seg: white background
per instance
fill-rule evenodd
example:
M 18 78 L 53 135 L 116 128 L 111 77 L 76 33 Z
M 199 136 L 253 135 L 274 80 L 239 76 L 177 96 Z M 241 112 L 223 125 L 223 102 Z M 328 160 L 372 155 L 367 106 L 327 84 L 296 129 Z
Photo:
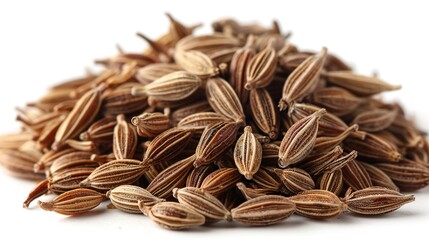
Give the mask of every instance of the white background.
M 83 74 L 85 67 L 92 68 L 93 59 L 113 56 L 116 52 L 114 45 L 118 42 L 126 51 L 141 51 L 146 45 L 134 35 L 138 30 L 154 38 L 166 31 L 168 22 L 163 13 L 168 12 L 186 24 L 201 22 L 206 26 L 198 32 L 208 32 L 210 22 L 221 17 L 234 17 L 243 21 L 257 21 L 268 26 L 272 19 L 277 19 L 284 30 L 293 32 L 292 41 L 302 49 L 318 50 L 325 45 L 330 51 L 339 55 L 363 74 L 370 74 L 377 70 L 382 79 L 404 86 L 401 91 L 387 94 L 386 98 L 400 102 L 406 106 L 409 116 L 415 120 L 421 128 L 429 131 L 427 123 L 429 119 L 428 103 L 429 63 L 428 8 L 423 1 L 234 1 L 51 1 L 13 0 L 0 2 L 0 133 L 6 133 L 18 128 L 18 124 L 14 122 L 14 108 L 40 97 L 48 87 L 58 82 Z M 391 238 L 412 237 L 422 239 L 429 225 L 429 188 L 416 192 L 416 201 L 397 212 L 376 218 L 357 217 L 347 213 L 334 220 L 316 221 L 294 216 L 283 224 L 264 228 L 251 228 L 236 224 L 219 224 L 190 231 L 173 232 L 161 229 L 143 216 L 126 214 L 113 210 L 106 211 L 102 206 L 92 213 L 77 217 L 65 217 L 54 213 L 44 212 L 33 205 L 27 210 L 21 208 L 22 202 L 35 183 L 15 179 L 0 172 L 0 239 L 28 237 L 39 239 L 53 239 L 64 238 L 85 239 L 89 236 L 109 239 L 116 236 L 126 239 L 233 239 L 267 239 L 271 238 L 288 239 L 312 238 L 323 239 Z

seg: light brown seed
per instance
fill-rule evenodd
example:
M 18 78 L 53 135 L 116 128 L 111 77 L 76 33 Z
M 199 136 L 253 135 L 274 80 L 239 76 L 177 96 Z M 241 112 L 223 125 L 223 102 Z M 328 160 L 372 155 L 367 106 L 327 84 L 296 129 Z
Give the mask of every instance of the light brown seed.
M 175 188 L 180 188 L 185 186 L 187 177 L 193 168 L 193 163 L 195 159 L 195 155 L 193 155 L 185 159 L 179 161 L 171 165 L 159 173 L 150 183 L 147 188 L 147 190 L 157 197 L 166 199 L 172 195 L 172 190 Z
M 173 112 L 171 115 L 171 121 L 172 119 L 173 124 L 176 124 L 180 121 L 186 117 L 196 113 L 203 112 L 209 112 L 213 111 L 209 104 L 206 100 L 202 100 L 204 101 L 200 101 L 193 103 L 189 103 L 189 105 L 181 107 Z
M 346 139 L 344 142 L 345 150 L 354 150 L 358 151 L 360 156 L 370 158 L 376 161 L 382 161 L 397 162 L 403 158 L 403 157 L 397 150 L 396 146 L 388 142 L 383 139 L 372 134 L 367 133 L 365 140 L 361 140 L 353 138 Z
M 214 62 L 205 54 L 199 51 L 188 51 L 176 50 L 174 56 L 175 60 L 178 65 L 186 71 L 190 73 L 198 76 L 201 78 L 205 78 L 212 77 L 218 75 L 219 71 Z
M 32 201 L 41 196 L 49 192 L 57 194 L 61 194 L 68 191 L 80 188 L 80 182 L 87 178 L 90 174 L 94 171 L 95 167 L 80 167 L 78 168 L 71 168 L 58 173 L 51 177 L 41 182 L 31 191 L 26 199 L 23 204 L 23 208 L 27 208 Z
M 266 225 L 270 225 L 279 223 L 283 221 L 289 217 L 295 212 L 296 208 L 295 204 L 287 198 L 282 196 L 272 195 L 267 195 L 254 198 L 255 199 L 248 200 L 237 207 L 231 210 L 232 217 L 233 221 L 240 222 L 249 225 L 261 226 Z
M 134 87 L 132 90 L 132 95 L 146 95 L 150 97 L 155 100 L 164 101 L 175 101 L 179 100 L 184 99 L 192 95 L 201 85 L 201 81 L 199 77 L 193 74 L 182 71 L 177 71 L 164 76 L 156 80 L 151 83 L 141 87 Z
M 139 200 L 144 206 L 152 206 L 156 204 L 165 200 L 154 196 L 148 191 L 140 187 L 131 185 L 121 185 L 111 190 L 106 193 L 106 197 L 109 198 L 113 205 L 118 209 L 124 212 L 131 213 L 140 214 L 142 213 L 138 205 Z
M 170 128 L 170 120 L 168 116 L 164 114 L 157 112 L 153 112 L 155 113 L 144 113 L 138 116 L 136 116 L 131 119 L 131 123 L 135 126 L 136 126 L 138 136 L 144 137 L 153 138 L 157 136 Z
M 191 208 L 179 203 L 173 202 L 159 202 L 149 209 L 143 209 L 151 219 L 162 227 L 173 230 L 177 230 L 199 226 L 205 224 L 205 217 L 199 213 L 196 212 Z
M 49 169 L 49 172 L 51 176 L 53 176 L 59 173 L 73 168 L 90 167 L 91 167 L 95 168 L 99 166 L 99 164 L 91 159 L 92 153 L 88 152 L 74 151 L 72 151 L 68 153 L 65 152 L 61 154 L 63 155 L 55 159 Z
M 138 140 L 136 131 L 133 126 L 126 121 L 125 116 L 122 114 L 117 116 L 117 124 L 114 129 L 113 142 L 113 152 L 117 160 L 122 159 L 128 159 L 133 158 L 137 145 Z
M 21 178 L 32 180 L 39 180 L 44 178 L 44 174 L 38 173 L 34 173 L 33 168 L 34 164 L 39 160 L 32 155 L 16 150 L 6 149 L 2 149 L 0 152 L 0 165 L 8 171 L 12 175 Z
M 69 155 L 67 154 L 74 152 L 78 152 L 75 150 L 70 148 L 59 151 L 56 151 L 52 150 L 44 154 L 34 165 L 34 172 L 37 173 L 43 173 L 49 169 L 53 163 L 57 159 L 64 156 Z
M 125 114 L 138 112 L 144 110 L 148 105 L 148 96 L 144 95 L 132 95 L 132 91 L 131 88 L 135 85 L 130 85 L 132 86 L 121 88 L 119 87 L 113 91 L 109 93 L 104 95 L 103 100 L 102 112 L 106 116 L 115 116 L 121 114 Z
M 318 184 L 319 189 L 329 191 L 333 193 L 338 196 L 340 195 L 343 189 L 343 176 L 342 171 L 339 169 L 332 172 L 327 172 L 322 174 L 318 179 Z
M 325 172 L 329 172 L 338 169 L 342 167 L 346 164 L 348 160 L 340 157 L 343 152 L 343 150 L 339 145 L 329 152 L 320 154 L 321 155 L 312 156 L 304 160 L 302 165 L 298 165 L 302 168 L 308 171 L 309 174 L 314 175 L 319 175 Z
M 390 163 L 378 163 L 374 165 L 387 174 L 399 188 L 403 191 L 413 191 L 422 188 L 426 187 L 429 183 L 429 169 L 426 167 L 421 165 L 414 161 L 408 161 L 404 160 L 396 164 Z
M 186 187 L 181 189 L 175 188 L 173 191 L 173 196 L 182 204 L 189 207 L 195 211 L 205 216 L 207 222 L 208 221 L 213 222 L 213 221 L 226 220 L 231 221 L 231 214 L 219 200 L 215 197 L 209 193 L 202 190 L 198 188 L 190 187 Z
M 245 183 L 239 182 L 236 185 L 237 188 L 242 194 L 245 198 L 247 200 L 249 200 L 260 196 L 271 195 L 275 193 L 276 192 L 267 189 L 261 188 L 256 188 L 258 189 L 246 187 Z
M 143 84 L 148 84 L 164 76 L 174 72 L 180 71 L 182 70 L 178 65 L 169 63 L 155 63 L 146 66 L 138 70 L 135 76 L 138 81 Z
M 280 146 L 279 153 L 279 161 L 278 163 L 281 168 L 284 168 L 290 165 L 295 164 L 305 159 L 305 157 L 309 155 L 313 148 L 316 138 L 318 129 L 318 125 L 319 120 L 326 112 L 326 110 L 322 109 L 313 114 L 298 121 L 290 127 L 284 136 Z
M 64 141 L 68 139 L 72 139 L 81 133 L 92 121 L 98 113 L 101 106 L 101 94 L 105 87 L 104 85 L 86 93 L 80 98 L 71 112 L 67 116 L 60 126 L 55 136 L 55 141 L 52 146 L 53 150 L 61 148 L 64 144 Z
M 401 88 L 400 86 L 391 85 L 377 78 L 373 77 L 368 77 L 356 74 L 350 71 L 333 71 L 322 74 L 327 77 L 328 81 L 336 85 L 340 86 L 353 92 L 360 95 L 371 95 L 380 93 L 386 91 L 397 90 Z
M 187 129 L 173 128 L 162 133 L 153 139 L 150 143 L 144 155 L 142 164 L 145 166 L 154 165 L 158 164 L 164 161 L 170 160 L 179 154 L 186 146 L 189 142 L 193 134 L 191 130 Z
M 343 116 L 352 112 L 362 103 L 364 102 L 364 100 L 355 96 L 351 93 L 344 89 L 337 87 L 326 87 L 317 90 L 312 94 L 310 98 L 312 103 L 319 106 L 326 108 L 329 112 L 337 116 Z
M 210 105 L 217 113 L 221 114 L 230 119 L 239 123 L 245 123 L 245 115 L 240 101 L 237 95 L 229 84 L 224 80 L 220 78 L 212 78 L 207 81 L 206 90 L 207 99 Z
M 222 122 L 227 122 L 230 120 L 229 119 L 222 115 L 218 113 L 212 112 L 199 112 L 188 116 L 182 119 L 177 125 L 178 127 L 191 129 L 196 133 L 197 133 L 201 134 L 207 126 L 208 126 L 215 123 Z
M 275 168 L 269 167 L 261 167 L 257 173 L 253 176 L 252 182 L 254 182 L 258 188 L 265 189 L 275 192 L 280 192 L 288 195 L 292 194 L 287 190 L 286 190 L 281 180 L 278 175 L 274 172 Z
M 242 175 L 240 174 L 236 168 L 223 168 L 213 172 L 206 177 L 202 183 L 200 188 L 205 191 L 217 197 L 221 194 L 226 192 L 232 188 L 238 182 L 242 179 Z
M 259 169 L 262 159 L 262 146 L 256 138 L 252 133 L 252 127 L 248 126 L 244 128 L 244 132 L 239 138 L 236 143 L 234 150 L 234 160 L 238 170 L 247 180 L 251 180 L 253 176 Z
M 264 89 L 255 89 L 250 92 L 249 101 L 251 110 L 252 118 L 258 127 L 261 131 L 269 136 L 273 140 L 277 139 L 279 131 L 280 123 L 278 111 L 274 104 L 274 103 L 268 91 Z
M 399 189 L 388 175 L 377 167 L 371 164 L 363 162 L 360 162 L 360 165 L 363 166 L 368 173 L 371 179 L 373 186 L 377 186 L 387 188 L 392 190 L 399 191 Z
M 348 137 L 350 135 L 358 130 L 359 127 L 356 123 L 348 128 L 343 132 L 340 134 L 336 136 L 330 137 L 320 137 L 316 138 L 315 144 L 311 153 L 312 156 L 328 152 L 333 149 L 337 146 L 342 143 L 342 141 Z M 320 127 L 320 123 L 319 121 L 319 125 Z
M 138 180 L 143 174 L 147 169 L 147 167 L 143 166 L 140 161 L 128 159 L 123 159 L 119 160 L 115 160 L 102 165 L 94 170 L 88 178 L 81 182 L 80 187 L 89 187 L 94 188 L 100 190 L 108 190 L 112 189 L 121 185 L 131 184 Z
M 351 160 L 342 168 L 343 178 L 345 183 L 354 190 L 358 190 L 366 188 L 373 186 L 369 174 L 359 161 L 355 160 Z
M 233 122 L 218 122 L 210 125 L 206 127 L 201 137 L 197 147 L 195 151 L 196 159 L 193 166 L 197 167 L 209 164 L 213 162 L 222 153 L 235 142 L 237 133 L 239 127 L 240 126 Z
M 286 108 L 291 106 L 294 101 L 300 101 L 309 94 L 314 91 L 316 86 L 327 55 L 327 48 L 322 48 L 321 52 L 315 55 L 309 57 L 296 68 L 289 76 L 284 85 L 283 90 L 283 94 L 282 98 L 279 103 L 279 107 L 281 111 L 285 110 Z
M 29 132 L 23 132 L 21 133 L 16 133 L 10 134 L 0 135 L 0 149 L 16 149 L 18 148 L 27 141 L 32 140 L 33 135 Z
M 297 168 L 287 168 L 285 169 L 276 169 L 273 171 L 277 174 L 287 190 L 294 194 L 297 194 L 306 190 L 310 190 L 315 188 L 315 184 L 311 176 L 305 171 L 301 169 Z
M 193 187 L 200 188 L 202 183 L 207 176 L 216 170 L 216 168 L 212 165 L 204 165 L 197 168 L 195 168 L 191 171 L 187 177 L 186 183 L 186 187 Z
M 116 123 L 116 118 L 112 117 L 105 117 L 93 123 L 88 129 L 88 130 L 80 134 L 80 139 L 84 141 L 92 141 L 96 143 L 107 143 L 111 144 L 113 137 L 113 132 L 117 122 Z
M 397 191 L 385 188 L 379 187 L 372 187 L 364 189 L 353 192 L 349 191 L 346 195 L 345 200 L 348 210 L 354 213 L 365 215 L 378 215 L 388 213 L 394 211 L 398 209 L 405 204 L 412 202 L 415 200 L 413 195 L 403 195 Z
M 277 56 L 276 51 L 272 45 L 272 41 L 271 44 L 268 44 L 265 49 L 264 49 L 255 55 L 251 58 L 249 63 L 246 68 L 246 80 L 245 89 L 249 90 L 257 88 L 262 88 L 268 86 L 271 82 L 277 66 Z
M 381 131 L 389 127 L 395 120 L 397 113 L 398 112 L 394 110 L 394 111 L 382 109 L 374 109 L 376 110 L 368 111 L 361 113 L 354 118 L 353 123 L 358 124 L 361 130 L 363 130 L 369 132 L 376 132 Z
M 303 216 L 311 218 L 321 219 L 337 217 L 339 215 L 347 209 L 347 205 L 342 202 L 335 194 L 329 191 L 323 190 L 308 190 L 296 195 L 289 198 L 296 206 L 296 213 Z
M 243 48 L 236 51 L 233 56 L 231 61 L 230 68 L 231 77 L 229 82 L 231 86 L 234 90 L 240 100 L 241 104 L 246 104 L 248 100 L 249 92 L 245 87 L 247 81 L 246 70 L 249 64 L 250 60 L 255 54 L 254 50 L 250 47 L 247 46 Z M 247 40 L 249 41 L 250 36 Z
M 340 134 L 350 127 L 345 122 L 331 113 L 326 113 L 319 121 L 319 135 L 324 134 L 322 135 L 329 136 L 335 136 Z M 321 108 L 310 104 L 294 103 L 288 112 L 288 116 L 292 119 L 292 122 L 295 122 L 312 114 L 320 110 Z M 361 131 L 351 132 L 350 136 L 354 138 L 361 139 L 365 139 L 366 133 Z
M 60 195 L 50 202 L 43 202 L 39 201 L 39 206 L 43 209 L 47 211 L 53 211 L 65 215 L 78 215 L 89 211 L 98 206 L 105 198 L 104 194 L 99 193 L 93 190 L 81 188 L 73 190 L 64 193 Z

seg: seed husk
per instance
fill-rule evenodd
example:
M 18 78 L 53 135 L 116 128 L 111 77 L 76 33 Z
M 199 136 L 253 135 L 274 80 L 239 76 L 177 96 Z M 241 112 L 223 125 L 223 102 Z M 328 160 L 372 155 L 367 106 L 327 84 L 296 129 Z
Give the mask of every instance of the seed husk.
M 262 146 L 256 138 L 252 133 L 252 127 L 248 126 L 244 128 L 244 132 L 237 141 L 234 150 L 234 156 L 235 164 L 240 172 L 247 180 L 251 180 L 253 176 L 259 169 L 262 159 Z
M 138 202 L 139 202 L 145 206 L 152 206 L 156 204 L 165 200 L 154 196 L 148 191 L 140 187 L 132 185 L 121 185 L 111 190 L 106 193 L 106 197 L 109 198 L 113 205 L 118 209 L 124 212 L 136 214 L 140 214 L 142 213 L 139 207 Z
M 164 114 L 156 112 L 154 113 L 144 113 L 138 116 L 136 116 L 131 119 L 131 123 L 135 126 L 136 126 L 138 136 L 152 138 L 157 136 L 170 128 L 170 120 L 168 116 Z
M 296 213 L 303 216 L 311 218 L 321 219 L 337 217 L 339 215 L 347 209 L 347 205 L 342 202 L 335 194 L 329 191 L 323 190 L 308 190 L 296 195 L 289 198 L 296 206 Z
M 182 204 L 191 208 L 195 211 L 205 216 L 207 222 L 208 221 L 231 220 L 231 214 L 218 199 L 209 193 L 202 190 L 198 188 L 190 187 L 186 187 L 181 189 L 175 188 L 173 191 L 173 196 Z
M 398 209 L 405 204 L 412 202 L 415 200 L 413 195 L 404 195 L 395 190 L 379 187 L 371 187 L 367 188 L 353 192 L 349 191 L 345 197 L 345 201 L 348 210 L 354 213 L 364 215 L 378 215 L 388 213 L 394 211 Z
M 316 138 L 318 130 L 318 125 L 319 120 L 326 112 L 326 110 L 322 109 L 309 116 L 298 121 L 290 127 L 284 136 L 279 150 L 279 166 L 284 168 L 290 165 L 295 164 L 305 159 L 305 157 L 309 155 L 313 148 Z
M 282 196 L 270 195 L 258 197 L 248 200 L 242 204 L 235 208 L 231 210 L 232 220 L 243 223 L 249 225 L 259 226 L 276 224 L 281 222 L 288 218 L 294 213 L 296 208 L 294 203 L 287 198 Z
M 39 206 L 44 210 L 49 211 L 53 211 L 65 215 L 77 215 L 88 212 L 99 205 L 105 198 L 104 194 L 98 192 L 90 189 L 79 188 L 79 189 L 72 190 L 64 193 L 60 195 L 50 202 L 43 202 L 39 201 Z
M 249 101 L 251 110 L 252 118 L 255 122 L 255 123 L 262 132 L 267 135 L 273 140 L 277 139 L 279 131 L 280 124 L 278 111 L 274 104 L 274 103 L 268 91 L 262 88 L 263 89 L 255 89 L 250 92 Z
M 173 230 L 177 230 L 199 226 L 205 224 L 205 218 L 202 214 L 198 213 L 191 208 L 179 203 L 175 202 L 161 202 L 156 204 L 147 210 L 143 208 L 143 209 L 151 219 L 162 227 Z

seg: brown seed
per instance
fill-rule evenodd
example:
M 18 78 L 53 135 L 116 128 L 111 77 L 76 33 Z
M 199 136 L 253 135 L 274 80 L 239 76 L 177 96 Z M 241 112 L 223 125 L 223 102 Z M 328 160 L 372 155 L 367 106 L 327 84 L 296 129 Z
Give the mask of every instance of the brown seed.
M 279 177 L 287 190 L 294 194 L 297 194 L 306 190 L 310 190 L 315 188 L 315 184 L 310 175 L 305 171 L 301 169 L 297 168 L 288 168 L 286 169 L 275 169 L 274 171 Z
M 123 159 L 119 160 L 115 160 L 102 165 L 94 170 L 88 178 L 81 182 L 80 187 L 89 187 L 94 188 L 100 190 L 108 190 L 112 189 L 121 185 L 131 184 L 138 180 L 143 174 L 147 169 L 147 167 L 143 166 L 140 161 L 128 159 Z
M 102 111 L 105 116 L 115 116 L 121 114 L 135 113 L 144 109 L 148 106 L 148 96 L 144 95 L 132 95 L 131 87 L 119 88 L 119 87 L 113 91 L 107 94 L 103 98 L 103 102 Z
M 358 130 L 358 126 L 359 125 L 355 124 L 348 128 L 343 132 L 340 134 L 336 136 L 330 137 L 320 137 L 316 138 L 315 144 L 313 149 L 311 155 L 316 155 L 328 152 L 333 149 L 340 144 L 345 139 L 350 135 Z M 319 128 L 320 126 L 320 121 L 319 123 Z
M 247 81 L 246 70 L 249 63 L 252 58 L 255 54 L 254 50 L 250 47 L 247 46 L 243 48 L 236 51 L 232 58 L 230 66 L 230 70 L 231 76 L 229 81 L 231 86 L 234 90 L 240 100 L 241 104 L 246 104 L 249 96 L 249 91 L 244 87 Z M 254 40 L 249 40 L 250 38 L 249 36 L 248 41 L 252 41 Z
M 396 117 L 397 111 L 394 111 L 382 109 L 374 109 L 376 110 L 368 111 L 364 112 L 356 116 L 352 123 L 354 123 L 359 125 L 360 129 L 369 132 L 376 132 L 381 131 L 387 128 L 392 124 Z
M 193 74 L 188 73 L 183 71 L 180 71 L 171 73 L 160 78 L 151 83 L 141 87 L 136 87 L 132 89 L 132 95 L 146 95 L 156 100 L 163 101 L 175 101 L 179 100 L 184 99 L 190 96 L 200 87 L 201 81 L 199 77 Z
M 365 215 L 378 215 L 388 213 L 394 211 L 398 209 L 405 204 L 412 202 L 415 200 L 413 195 L 404 195 L 394 190 L 389 189 L 380 187 L 371 187 L 367 188 L 353 192 L 349 191 L 346 195 L 345 200 L 348 210 L 354 213 Z
M 200 188 L 202 184 L 202 183 L 207 176 L 216 170 L 216 168 L 212 165 L 203 165 L 203 166 L 196 168 L 195 168 L 191 171 L 187 177 L 186 183 L 186 187 L 193 187 Z
M 279 161 L 278 163 L 280 167 L 284 168 L 290 165 L 295 164 L 305 159 L 305 157 L 309 155 L 313 148 L 316 139 L 318 128 L 318 124 L 319 120 L 326 112 L 326 110 L 322 109 L 309 116 L 298 121 L 290 127 L 284 136 L 279 150 Z
M 373 186 L 369 174 L 359 161 L 355 160 L 351 160 L 342 168 L 343 178 L 345 183 L 354 190 L 358 190 L 366 188 Z
M 81 133 L 83 129 L 90 124 L 97 114 L 101 106 L 101 94 L 105 87 L 104 85 L 89 92 L 82 96 L 76 104 L 72 111 L 68 114 L 66 118 L 60 126 L 55 136 L 55 140 L 52 146 L 53 150 L 61 148 L 64 144 L 64 141 L 75 137 Z
M 185 187 L 187 177 L 192 169 L 193 169 L 193 165 L 192 165 L 195 160 L 195 156 L 193 154 L 192 156 L 182 160 L 176 162 L 165 169 L 158 174 L 150 183 L 147 188 L 147 190 L 157 197 L 166 199 L 172 195 L 172 190 L 175 188 Z
M 202 78 L 212 77 L 217 75 L 219 71 L 214 62 L 205 54 L 199 51 L 187 51 L 179 50 L 175 52 L 174 57 L 177 64 L 186 71 L 190 73 L 198 76 Z
M 327 87 L 320 89 L 316 90 L 310 97 L 313 104 L 326 108 L 329 112 L 337 116 L 343 116 L 352 112 L 365 100 L 359 98 L 355 96 L 351 93 L 344 89 L 336 87 Z
M 296 208 L 294 203 L 287 198 L 282 196 L 270 195 L 265 196 L 261 196 L 247 201 L 235 208 L 231 210 L 232 217 L 233 221 L 235 221 L 250 225 L 260 226 L 265 225 L 270 225 L 279 223 L 283 221 L 289 217 L 294 213 Z
M 328 81 L 336 85 L 340 86 L 353 92 L 360 95 L 371 95 L 379 93 L 385 91 L 397 90 L 402 87 L 391 85 L 377 78 L 373 77 L 368 77 L 356 74 L 350 71 L 332 71 L 323 74 L 323 76 L 327 77 Z
M 99 164 L 91 159 L 93 153 L 87 152 L 73 151 L 69 153 L 63 153 L 62 156 L 55 159 L 49 169 L 49 172 L 51 176 L 53 176 L 61 172 L 74 168 L 91 167 L 95 168 L 99 166 Z
M 201 185 L 201 189 L 215 196 L 219 196 L 221 194 L 226 192 L 230 189 L 238 182 L 241 180 L 242 176 L 238 171 L 237 169 L 233 168 L 223 168 L 213 172 L 206 177 Z
M 296 68 L 289 76 L 284 85 L 283 90 L 283 95 L 279 105 L 280 110 L 282 111 L 291 106 L 294 101 L 299 101 L 303 98 L 309 94 L 314 91 L 316 86 L 327 55 L 327 48 L 322 48 L 321 52 L 315 55 L 309 57 Z
M 246 68 L 246 78 L 247 82 L 244 87 L 248 90 L 265 87 L 271 83 L 274 74 L 276 70 L 277 64 L 277 55 L 275 50 L 271 43 L 267 47 L 255 55 L 251 58 L 249 63 Z
M 182 119 L 177 125 L 178 127 L 191 129 L 197 133 L 202 133 L 206 127 L 212 124 L 220 122 L 227 122 L 230 120 L 229 119 L 222 115 L 218 113 L 212 112 L 199 112 L 188 116 Z
M 169 117 L 164 114 L 156 112 L 154 113 L 144 113 L 138 116 L 136 116 L 131 119 L 131 123 L 135 126 L 137 130 L 137 134 L 142 137 L 145 137 L 152 138 L 157 136 L 170 128 L 170 121 Z
M 174 72 L 180 71 L 182 70 L 178 65 L 169 63 L 153 63 L 155 64 L 148 65 L 138 70 L 135 76 L 138 81 L 143 84 L 148 84 L 164 76 Z
M 43 202 L 39 201 L 39 206 L 43 209 L 47 211 L 54 211 L 61 214 L 66 215 L 76 215 L 84 213 L 89 211 L 98 206 L 105 198 L 104 194 L 99 193 L 93 190 L 81 188 L 73 190 L 64 193 L 60 195 L 50 202 Z
M 342 191 L 343 187 L 343 176 L 342 171 L 339 169 L 332 172 L 327 172 L 322 174 L 317 181 L 319 189 L 329 191 L 333 193 L 338 196 L 339 196 Z
M 139 207 L 138 202 L 140 201 L 143 205 L 148 206 L 152 206 L 160 202 L 166 201 L 164 199 L 158 198 L 154 196 L 149 192 L 141 187 L 130 185 L 121 185 L 111 190 L 106 193 L 106 197 L 109 198 L 113 205 L 118 209 L 125 212 L 130 213 L 140 214 L 142 213 Z
M 296 213 L 303 216 L 311 218 L 321 219 L 337 217 L 340 214 L 347 209 L 347 205 L 342 202 L 335 194 L 329 191 L 321 190 L 308 190 L 296 195 L 289 198 L 296 206 Z
M 365 139 L 361 140 L 353 138 L 346 139 L 344 142 L 345 150 L 354 150 L 358 151 L 360 156 L 370 158 L 374 160 L 382 161 L 397 162 L 403 158 L 403 157 L 397 150 L 396 146 L 395 146 L 381 138 L 376 136 L 372 134 L 367 134 Z
M 248 200 L 261 196 L 269 195 L 274 194 L 274 192 L 270 190 L 261 188 L 258 188 L 258 189 L 246 187 L 246 186 L 244 183 L 240 182 L 236 184 L 237 189 L 242 193 L 246 200 Z
M 126 121 L 125 116 L 121 114 L 117 116 L 117 124 L 114 129 L 113 142 L 113 152 L 117 160 L 122 159 L 129 159 L 133 157 L 137 146 L 137 134 L 135 129 Z
M 0 135 L 0 149 L 16 149 L 18 148 L 27 141 L 28 141 L 32 139 L 32 134 L 29 132 L 24 132 L 20 133 L 16 133 L 12 134 Z
M 38 173 L 34 173 L 33 168 L 34 164 L 39 160 L 32 155 L 16 150 L 2 149 L 0 152 L 0 165 L 4 167 L 10 174 L 15 176 L 21 178 L 32 180 L 40 180 L 44 178 L 44 174 Z
M 195 211 L 205 216 L 207 222 L 208 221 L 231 220 L 231 214 L 218 199 L 209 193 L 202 190 L 198 188 L 190 187 L 186 187 L 181 189 L 175 188 L 173 191 L 173 196 L 182 204 L 189 207 Z
M 415 190 L 426 187 L 429 183 L 429 169 L 413 161 L 406 161 L 404 160 L 396 164 L 390 163 L 378 163 L 374 165 L 387 174 L 399 188 L 403 191 L 410 191 Z
M 189 105 L 185 106 L 182 107 L 174 111 L 171 115 L 171 119 L 174 124 L 178 123 L 180 121 L 186 117 L 196 113 L 203 112 L 209 112 L 213 111 L 209 104 L 206 100 L 205 100 L 193 103 L 189 103 Z
M 371 179 L 373 186 L 378 186 L 390 189 L 392 190 L 399 191 L 399 189 L 388 175 L 377 167 L 370 164 L 364 162 L 360 162 L 360 165 L 363 166 L 368 173 Z
M 53 163 L 57 159 L 64 156 L 69 155 L 67 154 L 74 152 L 78 152 L 75 150 L 70 148 L 58 151 L 56 151 L 52 150 L 44 154 L 34 165 L 34 172 L 37 173 L 43 173 L 48 170 Z
M 178 155 L 189 142 L 193 134 L 191 130 L 187 129 L 173 128 L 162 133 L 153 139 L 150 143 L 144 155 L 142 164 L 145 166 L 154 165 L 171 159 Z
M 259 169 L 262 159 L 262 146 L 256 138 L 252 133 L 252 127 L 248 126 L 244 128 L 244 132 L 237 141 L 234 150 L 234 156 L 235 164 L 240 172 L 247 180 L 251 180 L 253 176 Z
M 88 129 L 88 130 L 80 134 L 80 139 L 84 141 L 92 141 L 96 143 L 107 143 L 111 144 L 112 142 L 114 129 L 117 123 L 116 118 L 112 117 L 105 117 L 93 123 Z
M 300 167 L 308 171 L 312 175 L 319 175 L 325 172 L 331 172 L 338 169 L 342 168 L 348 161 L 353 160 L 357 155 L 357 151 L 353 152 L 354 158 L 349 155 L 351 157 L 342 157 L 343 150 L 339 145 L 329 152 L 307 158 Z
M 210 125 L 206 127 L 201 137 L 197 147 L 195 151 L 196 159 L 193 166 L 197 167 L 209 164 L 213 162 L 216 158 L 235 142 L 237 133 L 239 127 L 240 126 L 233 122 L 219 122 Z
M 245 115 L 240 101 L 237 95 L 229 84 L 224 80 L 220 78 L 212 78 L 207 81 L 206 90 L 207 99 L 210 105 L 217 113 L 221 114 L 230 119 L 239 123 L 245 123 Z
M 156 204 L 150 208 L 146 208 L 142 207 L 141 210 L 155 222 L 164 228 L 174 230 L 184 229 L 199 226 L 205 224 L 205 217 L 192 209 L 182 204 L 174 202 L 161 202 Z
M 264 89 L 256 89 L 251 91 L 249 99 L 252 117 L 258 127 L 262 132 L 266 134 L 273 140 L 277 139 L 279 131 L 280 124 L 278 111 L 274 104 L 274 103 L 268 91 Z

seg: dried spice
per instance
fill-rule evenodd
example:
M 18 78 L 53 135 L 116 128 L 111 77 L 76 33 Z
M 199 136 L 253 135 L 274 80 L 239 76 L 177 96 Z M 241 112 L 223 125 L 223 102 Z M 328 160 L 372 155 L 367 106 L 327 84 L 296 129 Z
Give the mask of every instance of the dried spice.
M 32 201 L 48 192 L 59 196 L 52 201 L 38 203 L 42 209 L 68 215 L 76 215 L 90 211 L 106 199 L 112 203 L 107 206 L 127 213 L 144 214 L 163 227 L 170 229 L 185 229 L 224 220 L 258 226 L 276 224 L 295 214 L 318 219 L 333 218 L 345 211 L 365 215 L 377 215 L 390 212 L 415 199 L 413 195 L 403 195 L 399 191 L 413 191 L 429 185 L 429 144 L 424 132 L 408 119 L 404 108 L 398 104 L 385 102 L 376 94 L 401 88 L 371 76 L 363 76 L 355 72 L 337 56 L 328 53 L 324 46 L 320 52 L 303 51 L 288 41 L 289 33 L 283 33 L 275 20 L 270 28 L 255 24 L 243 24 L 231 19 L 223 19 L 212 24 L 214 33 L 203 35 L 192 34 L 199 25 L 186 26 L 168 14 L 169 30 L 157 39 L 137 33 L 150 46 L 143 52 L 126 52 L 119 47 L 118 55 L 95 61 L 101 66 L 100 71 L 54 86 L 41 98 L 17 110 L 17 119 L 22 125 L 21 132 L 0 136 L 0 165 L 13 175 L 31 180 L 41 180 L 25 199 L 23 206 L 27 208 Z

